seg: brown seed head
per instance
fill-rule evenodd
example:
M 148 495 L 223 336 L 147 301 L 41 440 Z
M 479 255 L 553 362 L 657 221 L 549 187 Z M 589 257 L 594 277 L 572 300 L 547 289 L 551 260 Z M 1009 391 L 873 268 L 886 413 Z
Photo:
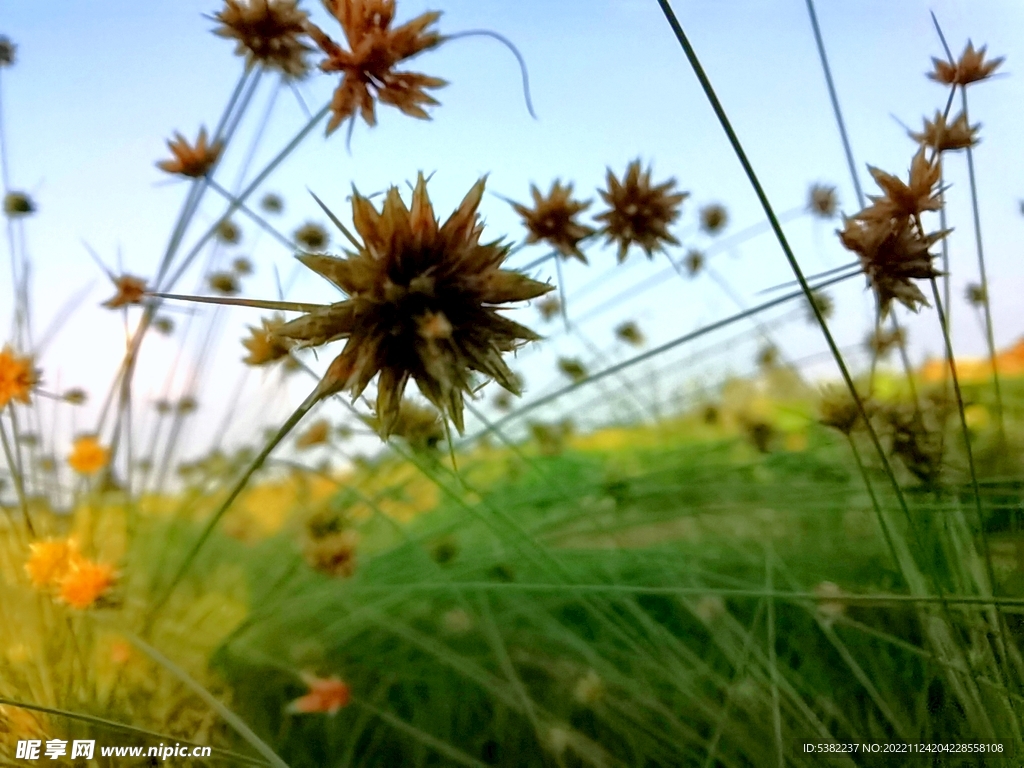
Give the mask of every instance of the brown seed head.
M 819 406 L 820 416 L 820 422 L 824 425 L 835 429 L 845 435 L 850 435 L 860 416 L 859 409 L 848 388 L 844 386 L 830 385 L 823 390 Z
M 242 360 L 245 364 L 253 366 L 263 366 L 288 357 L 291 349 L 295 343 L 287 338 L 277 335 L 276 331 L 285 323 L 284 315 L 278 313 L 271 317 L 261 319 L 261 327 L 249 326 L 250 336 L 242 341 L 244 347 L 248 350 L 248 355 Z
M 126 274 L 113 278 L 116 291 L 115 295 L 103 303 L 102 306 L 113 309 L 131 305 L 141 305 L 147 289 L 147 285 L 143 279 Z
M 253 271 L 253 266 L 251 261 L 245 257 L 237 257 L 232 262 L 232 270 L 239 275 L 250 275 Z
M 728 214 L 726 209 L 722 204 L 715 203 L 702 207 L 699 213 L 701 230 L 710 235 L 715 235 L 725 228 L 728 222 Z
M 554 295 L 549 295 L 538 302 L 536 306 L 544 321 L 549 321 L 558 316 L 561 310 L 561 303 L 558 297 Z
M 928 147 L 938 152 L 953 151 L 974 146 L 978 143 L 977 133 L 980 128 L 980 123 L 970 127 L 967 121 L 966 115 L 962 112 L 948 124 L 942 112 L 936 111 L 934 120 L 923 119 L 923 130 L 919 133 L 908 131 L 909 136 L 924 147 Z
M 686 255 L 684 263 L 690 277 L 694 277 L 703 269 L 705 262 L 705 257 L 703 253 L 695 249 L 691 249 Z
M 216 230 L 216 236 L 219 241 L 226 244 L 237 244 L 241 238 L 241 229 L 231 220 L 225 219 L 218 224 Z
M 212 290 L 223 295 L 234 295 L 238 293 L 240 289 L 239 282 L 236 274 L 229 272 L 215 272 L 208 275 L 208 284 Z
M 433 450 L 444 438 L 444 429 L 440 414 L 435 408 L 428 406 L 421 406 L 407 399 L 403 399 L 399 408 L 399 412 L 391 431 L 391 435 L 397 436 L 405 440 L 414 451 Z M 380 434 L 381 423 L 377 417 L 368 418 L 368 424 Z
M 813 184 L 809 190 L 808 209 L 813 214 L 818 217 L 828 219 L 834 217 L 837 211 L 838 204 L 838 200 L 836 192 L 836 187 L 820 184 Z
M 395 8 L 395 0 L 323 0 L 326 8 L 342 26 L 349 46 L 347 52 L 318 27 L 308 22 L 306 29 L 327 57 L 320 65 L 322 72 L 343 72 L 343 78 L 334 94 L 331 105 L 332 116 L 327 126 L 328 135 L 358 110 L 368 125 L 375 125 L 375 101 L 395 106 L 405 114 L 422 119 L 430 119 L 423 106 L 439 104 L 425 89 L 443 87 L 447 81 L 417 73 L 395 71 L 394 67 L 403 61 L 440 44 L 444 39 L 439 33 L 426 31 L 440 16 L 440 12 L 428 12 L 397 28 L 391 29 Z
M 282 198 L 278 195 L 274 193 L 268 193 L 261 199 L 260 206 L 264 212 L 277 214 L 283 211 L 284 204 Z
M 987 292 L 982 285 L 975 283 L 971 283 L 966 286 L 965 291 L 965 298 L 969 304 L 976 307 L 983 306 L 987 300 Z
M 933 57 L 933 71 L 926 74 L 930 79 L 948 86 L 963 86 L 986 79 L 1003 63 L 1005 57 L 1000 57 L 987 62 L 983 61 L 988 46 L 981 47 L 977 52 L 969 40 L 958 61 L 953 64 Z
M 225 0 L 225 8 L 214 17 L 222 25 L 214 30 L 214 34 L 237 41 L 235 55 L 245 56 L 247 68 L 251 68 L 258 63 L 269 69 L 277 70 L 291 77 L 301 77 L 307 74 L 309 67 L 305 59 L 306 54 L 313 49 L 302 41 L 308 14 L 298 8 L 296 0 Z
M 15 63 L 17 46 L 6 36 L 0 36 L 0 68 L 12 66 Z
M 501 305 L 537 298 L 553 288 L 517 272 L 501 269 L 510 247 L 499 242 L 480 243 L 483 230 L 477 211 L 484 189 L 484 179 L 475 184 L 456 211 L 442 224 L 435 218 L 422 173 L 413 192 L 411 208 L 407 208 L 396 187 L 390 188 L 381 211 L 355 190 L 352 197 L 354 226 L 364 245 L 345 259 L 305 253 L 298 259 L 346 293 L 347 299 L 307 314 L 278 328 L 276 332 L 305 346 L 317 346 L 339 339 L 347 340 L 341 354 L 332 362 L 319 387 L 322 397 L 345 389 L 357 398 L 378 373 L 376 410 L 385 438 L 393 428 L 407 383 L 413 379 L 424 396 L 462 432 L 463 397 L 477 389 L 471 372 L 481 373 L 517 395 L 520 389 L 501 355 L 539 338 L 531 330 L 500 315 Z
M 171 160 L 158 162 L 157 167 L 168 173 L 181 175 L 192 178 L 197 178 L 205 176 L 216 162 L 223 149 L 223 144 L 220 140 L 209 144 L 205 127 L 200 129 L 196 143 L 193 147 L 180 133 L 175 133 L 175 139 L 167 141 L 169 149 L 175 157 Z
M 172 319 L 168 317 L 157 317 L 153 322 L 153 328 L 165 335 L 170 335 L 174 329 L 174 323 Z
M 926 211 L 938 210 L 941 206 L 936 187 L 940 178 L 941 168 L 937 161 L 926 157 L 926 147 L 922 146 L 912 160 L 908 183 L 903 183 L 900 179 L 877 168 L 868 165 L 870 173 L 885 194 L 881 196 L 868 196 L 873 204 L 857 214 L 856 218 L 866 221 L 880 221 L 892 218 L 917 216 Z
M 535 185 L 531 185 L 531 193 L 535 204 L 532 209 L 518 203 L 512 203 L 513 208 L 523 219 L 524 224 L 529 231 L 526 242 L 531 243 L 546 241 L 555 247 L 563 257 L 574 257 L 587 264 L 587 260 L 577 245 L 583 239 L 594 234 L 594 230 L 577 222 L 574 218 L 591 205 L 591 201 L 578 201 L 571 198 L 573 187 L 571 183 L 564 185 L 556 179 L 547 197 L 543 196 Z
M 638 158 L 631 163 L 621 181 L 617 179 L 609 168 L 607 172 L 607 189 L 598 191 L 609 209 L 595 216 L 595 220 L 604 222 L 602 233 L 606 235 L 608 242 L 618 242 L 618 262 L 624 261 L 630 244 L 637 243 L 650 259 L 654 252 L 666 244 L 679 245 L 678 240 L 668 232 L 668 227 L 679 217 L 681 204 L 690 194 L 673 191 L 677 181 L 673 178 L 653 187 L 650 182 L 651 168 L 641 172 L 641 164 Z
M 15 217 L 28 215 L 33 213 L 37 210 L 35 204 L 27 194 L 22 192 L 13 191 L 8 193 L 4 196 L 3 203 L 3 209 L 5 214 L 10 217 Z
M 629 344 L 637 347 L 642 346 L 645 342 L 645 337 L 637 324 L 632 321 L 626 321 L 617 326 L 615 330 L 616 337 Z
M 177 412 L 182 415 L 187 415 L 195 412 L 198 407 L 198 402 L 193 396 L 185 396 L 180 399 L 176 405 Z
M 327 248 L 330 240 L 329 233 L 320 225 L 313 223 L 307 223 L 294 232 L 294 239 L 309 250 L 318 252 Z
M 588 377 L 588 372 L 586 368 L 580 360 L 576 358 L 559 358 L 557 362 L 558 368 L 561 373 L 576 383 L 584 381 Z

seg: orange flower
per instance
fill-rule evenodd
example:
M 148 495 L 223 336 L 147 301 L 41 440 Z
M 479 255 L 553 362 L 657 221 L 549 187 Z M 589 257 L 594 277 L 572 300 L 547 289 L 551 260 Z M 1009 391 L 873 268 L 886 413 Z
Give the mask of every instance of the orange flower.
M 249 326 L 250 336 L 242 341 L 243 346 L 248 350 L 249 354 L 243 361 L 246 365 L 257 366 L 263 366 L 286 357 L 294 343 L 287 339 L 276 335 L 275 331 L 286 322 L 283 314 L 278 313 L 271 317 L 261 319 L 261 328 Z
M 303 681 L 310 689 L 307 694 L 291 702 L 287 707 L 287 712 L 298 713 L 326 713 L 332 715 L 350 703 L 350 690 L 348 685 L 337 677 L 320 678 L 304 672 L 301 676 Z
M 25 570 L 35 588 L 46 588 L 57 584 L 65 576 L 73 562 L 79 559 L 77 543 L 73 538 L 67 539 L 49 539 L 30 544 L 30 555 L 25 565 Z
M 865 221 L 883 221 L 893 218 L 918 216 L 921 212 L 937 210 L 941 207 L 937 192 L 932 192 L 940 179 L 940 165 L 936 162 L 927 158 L 923 145 L 913 158 L 909 175 L 908 183 L 904 183 L 897 177 L 872 166 L 868 166 L 871 175 L 885 194 L 881 196 L 868 196 L 873 204 L 859 213 L 855 218 Z
M 33 366 L 32 357 L 16 355 L 7 344 L 0 351 L 0 410 L 14 399 L 24 404 L 29 404 L 31 391 L 38 382 L 38 372 Z
M 444 40 L 440 34 L 426 31 L 440 16 L 440 12 L 428 12 L 395 29 L 389 29 L 395 13 L 395 0 L 323 0 L 327 9 L 342 26 L 351 51 L 345 51 L 318 27 L 308 22 L 306 30 L 328 57 L 319 66 L 323 72 L 342 72 L 344 76 L 333 97 L 331 108 L 333 114 L 327 126 L 327 134 L 331 133 L 358 109 L 368 125 L 375 125 L 374 99 L 396 107 L 406 114 L 428 120 L 428 115 L 421 105 L 437 105 L 437 101 L 424 90 L 441 87 L 447 84 L 444 80 L 417 73 L 393 71 L 396 64 L 423 51 L 437 46 Z
M 72 452 L 68 458 L 69 464 L 77 473 L 91 475 L 96 474 L 106 466 L 109 460 L 110 450 L 101 445 L 95 436 L 84 436 L 75 440 Z
M 106 307 L 111 309 L 131 305 L 141 304 L 147 289 L 145 280 L 126 274 L 113 278 L 116 291 L 115 295 L 102 304 Z
M 573 187 L 571 183 L 563 186 L 560 181 L 556 179 L 547 197 L 543 196 L 535 185 L 531 185 L 531 192 L 535 206 L 531 209 L 524 205 L 512 202 L 512 207 L 522 217 L 529 233 L 525 242 L 532 243 L 544 240 L 550 243 L 565 257 L 572 256 L 587 264 L 587 260 L 577 245 L 581 240 L 593 234 L 594 230 L 575 221 L 575 217 L 590 206 L 591 202 L 576 201 L 571 198 Z
M 174 156 L 172 160 L 158 162 L 157 167 L 168 173 L 181 175 L 192 178 L 198 178 L 206 175 L 219 157 L 223 149 L 223 144 L 220 140 L 209 144 L 205 127 L 200 129 L 195 146 L 191 146 L 185 138 L 179 133 L 175 132 L 175 139 L 167 142 L 169 148 Z
M 984 46 L 979 50 L 975 51 L 972 41 L 968 42 L 959 60 L 954 64 L 932 57 L 934 70 L 926 75 L 931 79 L 945 85 L 959 86 L 964 87 L 968 84 L 986 79 L 991 76 L 992 72 L 1002 64 L 1004 57 L 1000 57 L 987 62 L 983 61 L 988 46 Z
M 107 564 L 101 564 L 80 558 L 73 561 L 60 582 L 59 598 L 75 608 L 83 609 L 92 605 L 99 598 L 110 589 L 114 582 L 114 574 L 113 567 Z
M 965 113 L 961 113 L 949 123 L 941 112 L 936 111 L 934 120 L 923 119 L 924 126 L 920 133 L 908 131 L 909 136 L 918 143 L 932 148 L 939 152 L 952 151 L 974 146 L 978 143 L 976 134 L 980 127 L 980 123 L 970 127 L 967 121 Z

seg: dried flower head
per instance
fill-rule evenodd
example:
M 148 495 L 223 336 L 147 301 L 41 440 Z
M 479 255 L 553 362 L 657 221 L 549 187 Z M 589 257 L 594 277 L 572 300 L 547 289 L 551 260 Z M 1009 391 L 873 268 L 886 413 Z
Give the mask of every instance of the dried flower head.
M 294 239 L 300 244 L 304 246 L 311 251 L 322 251 L 328 246 L 330 238 L 328 232 L 320 225 L 313 223 L 307 223 L 294 232 Z
M 829 219 L 835 216 L 838 206 L 838 199 L 835 186 L 831 186 L 820 184 L 813 184 L 809 190 L 808 203 L 808 210 L 817 217 Z
M 327 57 L 319 66 L 323 72 L 342 72 L 344 77 L 335 92 L 331 104 L 332 116 L 327 126 L 328 135 L 358 110 L 368 125 L 376 125 L 374 105 L 376 100 L 396 107 L 406 114 L 423 119 L 429 119 L 422 105 L 435 105 L 439 103 L 424 89 L 443 87 L 447 81 L 417 73 L 394 71 L 397 64 L 443 42 L 441 34 L 426 31 L 440 16 L 440 12 L 428 12 L 397 28 L 390 29 L 395 11 L 395 0 L 325 0 L 325 6 L 342 26 L 350 49 L 346 51 L 315 25 L 307 23 L 307 31 Z
M 954 63 L 932 57 L 933 71 L 926 74 L 928 78 L 947 86 L 963 86 L 989 78 L 992 74 L 1004 61 L 1004 57 L 1000 57 L 987 62 L 984 61 L 987 45 L 976 51 L 969 40 L 966 47 L 958 60 Z
M 400 405 L 399 412 L 391 431 L 392 435 L 404 439 L 413 450 L 420 452 L 435 449 L 444 438 L 445 434 L 440 413 L 433 407 L 419 405 L 405 398 Z M 380 432 L 380 421 L 374 417 L 367 421 L 375 431 Z
M 925 399 L 922 409 L 902 402 L 890 404 L 880 411 L 890 428 L 891 454 L 900 459 L 907 469 L 926 486 L 933 487 L 940 475 L 943 463 L 944 445 L 943 435 L 945 418 L 949 411 L 944 404 Z
M 17 46 L 11 41 L 9 37 L 0 35 L 0 67 L 8 67 L 14 64 L 16 57 Z
M 223 149 L 223 143 L 218 140 L 209 145 L 205 126 L 199 132 L 195 146 L 191 145 L 180 133 L 175 132 L 175 138 L 167 142 L 169 149 L 174 156 L 172 160 L 158 162 L 157 167 L 168 173 L 180 175 L 191 178 L 197 178 L 205 176 L 216 162 Z
M 933 120 L 923 119 L 923 130 L 919 134 L 908 130 L 908 135 L 915 141 L 924 147 L 928 147 L 938 152 L 953 151 L 975 146 L 979 141 L 976 134 L 980 128 L 980 123 L 970 127 L 967 121 L 965 113 L 961 112 L 952 122 L 948 122 L 942 112 L 937 110 Z
M 540 313 L 543 320 L 550 321 L 559 315 L 561 311 L 561 302 L 557 296 L 550 295 L 545 297 L 535 305 Z
M 179 399 L 175 407 L 178 414 L 187 415 L 195 412 L 198 407 L 198 403 L 195 397 L 187 395 Z
M 253 268 L 252 262 L 247 257 L 237 257 L 232 262 L 232 269 L 236 274 L 244 276 L 252 274 Z
M 59 598 L 74 608 L 83 609 L 90 607 L 112 587 L 115 580 L 114 568 L 110 565 L 93 562 L 81 557 L 72 561 L 67 571 L 60 580 L 59 591 Z
M 234 222 L 228 219 L 224 219 L 217 224 L 215 233 L 218 240 L 223 243 L 231 245 L 236 244 L 241 241 L 241 230 Z
M 633 321 L 627 321 L 618 325 L 615 330 L 615 334 L 618 339 L 636 347 L 642 346 L 645 342 L 645 337 L 637 324 Z
M 866 348 L 874 355 L 881 359 L 887 356 L 896 348 L 902 345 L 905 339 L 905 332 L 901 329 L 884 329 L 880 328 L 869 334 L 865 342 Z
M 830 385 L 823 389 L 819 407 L 821 424 L 835 429 L 846 436 L 850 434 L 860 417 L 860 412 L 854 399 L 848 387 L 836 385 Z
M 32 357 L 16 355 L 9 345 L 5 345 L 0 352 L 0 409 L 4 408 L 12 401 L 17 401 L 23 404 L 29 404 L 31 391 L 39 382 L 39 372 L 34 366 Z
M 110 451 L 101 445 L 96 436 L 88 435 L 77 438 L 73 443 L 72 452 L 68 458 L 68 463 L 72 469 L 81 474 L 88 475 L 95 475 L 107 466 L 110 456 Z
M 30 543 L 29 547 L 30 555 L 25 564 L 25 570 L 33 586 L 39 589 L 46 589 L 57 585 L 67 572 L 73 562 L 80 558 L 77 541 L 71 537 L 67 539 L 51 539 Z
M 695 249 L 691 249 L 686 255 L 684 262 L 687 272 L 690 277 L 694 277 L 703 269 L 705 262 L 705 257 L 703 253 Z
M 297 7 L 297 0 L 225 0 L 225 8 L 214 17 L 222 25 L 214 30 L 214 34 L 225 38 L 237 40 L 235 54 L 245 56 L 247 68 L 251 68 L 258 63 L 269 69 L 277 70 L 291 77 L 303 77 L 309 70 L 305 57 L 313 49 L 302 41 L 308 14 Z
M 282 212 L 284 207 L 284 202 L 280 195 L 273 193 L 266 193 L 262 198 L 260 202 L 260 208 L 267 213 L 278 214 Z
M 146 280 L 126 274 L 113 278 L 116 294 L 101 305 L 113 309 L 134 305 L 141 305 L 147 290 Z
M 916 312 L 921 305 L 929 306 L 924 294 L 910 281 L 914 279 L 930 279 L 942 274 L 931 264 L 936 255 L 929 252 L 930 247 L 947 235 L 949 229 L 922 236 L 909 218 L 874 221 L 846 218 L 844 229 L 839 232 L 842 245 L 859 256 L 862 268 L 877 298 L 881 316 L 886 317 L 894 299 Z
M 348 705 L 350 698 L 349 686 L 337 677 L 321 678 L 305 673 L 302 676 L 303 682 L 309 687 L 309 692 L 303 696 L 291 702 L 287 707 L 287 711 L 293 713 L 325 713 L 333 715 L 342 708 Z
M 506 391 L 502 390 L 497 393 L 494 398 L 494 404 L 497 409 L 504 411 L 512 410 L 513 402 L 512 396 Z
M 330 424 L 325 418 L 312 423 L 303 433 L 301 433 L 295 440 L 296 449 L 303 450 L 328 443 L 330 435 Z
M 10 217 L 24 216 L 34 213 L 37 209 L 34 202 L 27 194 L 22 192 L 13 191 L 8 193 L 4 196 L 3 205 L 3 209 L 5 214 Z
M 169 414 L 173 409 L 173 405 L 165 399 L 161 399 L 154 402 L 154 408 L 158 414 L 163 415 Z
M 834 303 L 831 296 L 823 291 L 819 290 L 817 291 L 812 291 L 810 300 L 808 301 L 807 314 L 808 321 L 813 324 L 817 322 L 817 318 L 814 311 L 816 307 L 823 319 L 830 319 L 834 311 Z
M 253 366 L 263 366 L 287 357 L 295 343 L 287 338 L 277 335 L 276 330 L 285 324 L 284 316 L 279 313 L 271 317 L 261 319 L 261 327 L 249 326 L 250 336 L 242 341 L 244 347 L 248 350 L 248 355 L 242 360 L 245 364 Z
M 674 177 L 654 187 L 650 183 L 651 168 L 641 172 L 641 164 L 639 158 L 629 165 L 621 181 L 608 169 L 606 190 L 599 190 L 600 195 L 609 208 L 594 218 L 604 224 L 602 231 L 610 242 L 618 242 L 618 262 L 624 261 L 630 244 L 637 243 L 649 258 L 667 243 L 678 245 L 678 240 L 668 232 L 668 227 L 679 218 L 681 203 L 688 197 L 689 193 L 673 191 L 676 185 Z
M 579 242 L 594 233 L 593 229 L 579 223 L 574 218 L 591 205 L 591 201 L 579 201 L 571 198 L 573 187 L 572 182 L 563 186 L 559 179 L 552 183 L 551 192 L 545 198 L 535 185 L 531 185 L 531 193 L 534 203 L 533 209 L 513 201 L 512 206 L 521 217 L 529 232 L 526 239 L 527 243 L 545 241 L 554 246 L 563 257 L 574 257 L 587 264 L 587 259 L 578 247 Z
M 559 371 L 570 379 L 575 383 L 579 383 L 586 379 L 589 374 L 586 368 L 580 360 L 576 358 L 565 358 L 563 357 L 558 359 L 557 364 Z
M 701 229 L 706 233 L 710 235 L 715 235 L 722 231 L 728 223 L 728 213 L 726 208 L 722 204 L 714 203 L 701 208 L 699 213 L 700 225 Z
M 208 275 L 208 286 L 214 291 L 223 295 L 234 295 L 239 292 L 240 287 L 237 275 L 231 272 L 215 272 Z
M 353 194 L 353 221 L 364 245 L 346 258 L 304 254 L 298 259 L 348 294 L 348 299 L 301 316 L 276 331 L 304 346 L 317 346 L 339 339 L 346 339 L 345 347 L 329 368 L 320 386 L 322 396 L 346 389 L 357 398 L 378 373 L 376 410 L 385 437 L 391 432 L 407 382 L 415 380 L 422 394 L 462 432 L 463 397 L 476 389 L 470 372 L 478 371 L 517 395 L 520 390 L 501 355 L 539 338 L 531 330 L 500 315 L 501 305 L 535 298 L 553 289 L 520 273 L 501 269 L 510 247 L 499 242 L 480 244 L 483 228 L 477 212 L 484 188 L 484 179 L 475 184 L 457 209 L 442 226 L 435 217 L 421 173 L 413 193 L 411 210 L 405 206 L 397 188 L 390 188 L 381 212 L 355 190 Z
M 965 298 L 968 303 L 976 307 L 983 306 L 987 301 L 987 292 L 982 285 L 975 283 L 971 283 L 966 286 L 965 291 Z
M 74 388 L 66 391 L 63 396 L 64 401 L 73 405 L 82 405 L 87 401 L 88 395 L 85 390 L 78 388 Z
M 174 322 L 171 318 L 164 316 L 154 318 L 153 325 L 154 329 L 164 335 L 170 335 L 174 330 Z

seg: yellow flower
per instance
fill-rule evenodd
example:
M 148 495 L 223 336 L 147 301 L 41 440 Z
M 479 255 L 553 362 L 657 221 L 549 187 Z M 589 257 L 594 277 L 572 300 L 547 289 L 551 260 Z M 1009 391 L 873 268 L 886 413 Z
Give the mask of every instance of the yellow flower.
M 30 544 L 30 555 L 25 565 L 25 570 L 35 588 L 46 588 L 57 584 L 65 575 L 73 562 L 79 558 L 77 541 L 70 539 L 49 539 Z
M 101 445 L 95 436 L 84 436 L 75 440 L 72 452 L 68 458 L 69 465 L 77 472 L 81 474 L 94 475 L 108 465 L 110 450 Z
M 107 564 L 96 563 L 85 559 L 74 560 L 60 582 L 59 598 L 75 608 L 82 609 L 89 607 L 99 598 L 110 589 L 114 582 L 114 574 L 113 567 Z
M 6 344 L 0 352 L 0 410 L 14 399 L 24 404 L 30 404 L 29 394 L 38 382 L 38 373 L 33 366 L 31 357 L 16 355 Z

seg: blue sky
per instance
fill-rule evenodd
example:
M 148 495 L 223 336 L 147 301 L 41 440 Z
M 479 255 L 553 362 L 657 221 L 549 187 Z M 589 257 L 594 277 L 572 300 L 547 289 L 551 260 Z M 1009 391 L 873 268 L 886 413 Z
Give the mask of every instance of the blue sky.
M 537 121 L 526 113 L 516 61 L 506 49 L 487 37 L 454 40 L 411 61 L 406 68 L 449 79 L 428 123 L 380 106 L 376 129 L 357 124 L 349 154 L 343 129 L 327 139 L 319 129 L 264 186 L 286 198 L 283 231 L 322 217 L 306 192 L 307 186 L 347 219 L 346 197 L 353 183 L 365 194 L 433 172 L 430 191 L 439 216 L 453 209 L 476 179 L 487 173 L 489 194 L 482 207 L 490 233 L 518 242 L 523 233 L 517 217 L 499 196 L 527 200 L 530 182 L 546 189 L 555 178 L 574 181 L 579 195 L 596 199 L 608 166 L 618 173 L 636 156 L 653 163 L 655 181 L 672 176 L 691 194 L 676 232 L 687 248 L 713 244 L 692 226 L 700 205 L 721 201 L 730 211 L 729 235 L 764 221 L 763 214 L 655 0 L 476 2 L 399 0 L 398 22 L 437 7 L 442 33 L 491 28 L 514 41 L 528 63 Z M 122 319 L 96 305 L 111 293 L 83 241 L 113 265 L 119 248 L 127 272 L 151 277 L 186 189 L 153 167 L 168 155 L 164 142 L 177 129 L 193 139 L 201 123 L 212 128 L 242 69 L 230 43 L 209 33 L 217 1 L 54 3 L 7 0 L 0 30 L 18 44 L 18 64 L 0 74 L 0 89 L 12 187 L 30 191 L 41 209 L 25 228 L 36 270 L 33 296 L 41 329 L 65 299 L 94 280 L 97 287 L 41 360 L 48 382 L 100 391 L 107 385 L 123 349 Z M 915 128 L 945 102 L 945 90 L 923 77 L 940 48 L 928 12 L 935 11 L 956 54 L 969 38 L 1007 59 L 1004 76 L 971 89 L 971 118 L 983 125 L 976 161 L 998 343 L 1011 344 L 1024 330 L 1018 299 L 1024 285 L 1020 262 L 1024 153 L 1018 134 L 1024 86 L 1016 71 L 1024 56 L 1024 7 L 1015 2 L 818 2 L 817 8 L 863 186 L 873 192 L 866 163 L 904 176 L 914 149 L 898 120 Z M 836 184 L 843 211 L 857 209 L 803 0 L 727 2 L 676 2 L 679 15 L 777 211 L 802 208 L 811 182 Z M 637 320 L 654 344 L 736 311 L 736 305 L 713 282 L 670 277 L 611 312 L 592 316 L 593 307 L 668 266 L 635 253 L 616 272 L 611 248 L 591 251 L 591 267 L 568 263 L 563 273 L 572 316 L 592 315 L 580 329 L 611 360 L 623 356 L 610 331 L 625 318 Z M 960 295 L 976 273 L 964 158 L 949 160 L 956 344 L 967 355 L 983 351 L 983 336 Z M 792 278 L 781 250 L 767 234 L 715 252 L 711 263 L 745 301 L 754 303 L 757 290 Z M 205 404 L 225 403 L 235 390 L 243 327 L 260 313 L 233 309 L 222 322 L 223 338 L 205 375 Z M 246 238 L 219 257 L 250 256 L 258 270 L 245 284 L 245 295 L 274 298 L 273 264 L 288 275 L 291 255 L 239 217 Z M 808 273 L 850 261 L 834 238 L 835 224 L 798 215 L 786 227 Z M 589 355 L 578 338 L 562 335 L 528 309 L 521 318 L 552 337 L 542 351 L 520 355 L 532 395 L 559 382 L 551 362 L 559 354 Z M 279 91 L 248 179 L 306 120 L 292 91 Z M 839 343 L 854 346 L 862 340 L 873 305 L 859 280 L 835 291 Z M 265 77 L 218 180 L 234 189 L 242 159 L 277 86 L 276 76 Z M 726 335 L 707 340 L 706 369 L 718 374 L 749 369 L 758 339 L 725 344 Z M 266 398 L 272 384 L 256 375 L 245 385 L 262 404 L 245 424 L 281 418 L 309 385 L 294 381 L 287 397 Z M 166 381 L 159 364 L 175 357 L 180 337 L 150 340 L 138 390 L 155 398 Z M 776 331 L 787 356 L 801 359 L 825 348 L 814 330 L 799 320 Z M 919 356 L 940 350 L 933 314 L 908 320 Z M 327 100 L 338 78 L 316 73 L 298 89 L 313 110 Z M 288 297 L 331 302 L 337 295 L 314 276 L 302 276 Z M 209 193 L 192 235 L 218 216 L 222 205 Z M 308 3 L 317 22 L 338 40 L 341 32 L 320 8 Z M 531 247 L 510 262 L 521 266 L 545 250 Z M 664 358 L 665 367 L 694 353 L 688 347 Z M 9 318 L 9 291 L 0 292 L 0 317 Z M 189 292 L 202 276 L 195 271 L 177 287 Z

